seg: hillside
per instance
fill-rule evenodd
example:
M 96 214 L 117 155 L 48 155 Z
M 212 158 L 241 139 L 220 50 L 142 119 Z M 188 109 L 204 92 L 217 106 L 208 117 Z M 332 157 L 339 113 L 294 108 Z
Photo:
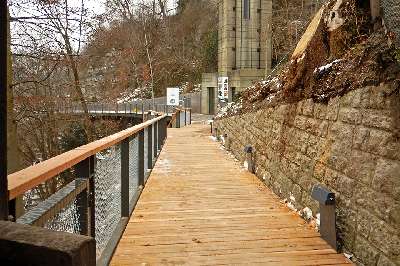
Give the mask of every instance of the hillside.
M 393 35 L 383 27 L 375 29 L 369 20 L 370 15 L 369 6 L 362 2 L 353 0 L 345 1 L 331 1 L 322 7 L 313 20 L 289 61 L 279 72 L 265 80 L 261 81 L 244 91 L 238 101 L 221 110 L 217 117 L 230 116 L 284 103 L 291 103 L 310 98 L 317 102 L 327 103 L 331 97 L 343 95 L 349 91 L 366 86 L 387 83 L 393 84 L 395 89 L 399 91 L 400 81 L 400 51 L 393 43 Z

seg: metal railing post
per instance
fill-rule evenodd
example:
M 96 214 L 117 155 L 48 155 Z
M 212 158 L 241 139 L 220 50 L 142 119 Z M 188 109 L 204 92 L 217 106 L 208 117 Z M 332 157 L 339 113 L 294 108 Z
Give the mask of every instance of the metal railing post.
M 144 119 L 144 104 L 143 101 L 141 105 L 143 106 L 141 106 L 142 116 L 142 122 L 146 121 Z
M 163 143 L 164 145 L 167 138 L 168 123 L 167 118 L 166 116 L 163 120 L 163 133 L 164 131 L 163 138 Z
M 130 212 L 129 205 L 129 137 L 128 137 L 121 142 L 121 217 L 129 217 Z
M 158 121 L 153 124 L 154 136 L 154 142 L 153 140 L 154 146 L 154 156 L 155 158 L 158 154 Z
M 147 148 L 147 156 L 148 156 L 147 160 L 148 164 L 147 167 L 148 169 L 152 169 L 153 167 L 153 139 L 152 134 L 153 130 L 153 125 L 149 125 L 147 129 L 148 130 L 147 141 L 148 139 Z
M 95 156 L 90 156 L 90 157 L 79 163 L 75 166 L 75 170 L 78 177 L 87 179 L 88 184 L 86 190 L 77 196 L 77 211 L 79 216 L 80 230 L 81 234 L 90 236 L 95 237 L 95 186 L 94 177 L 95 165 L 96 161 Z
M 179 110 L 178 109 L 177 114 L 176 118 L 177 116 L 176 123 L 176 128 L 180 128 L 180 119 L 181 111 Z
M 139 149 L 138 153 L 139 167 L 138 171 L 139 175 L 138 178 L 139 184 L 137 185 L 142 186 L 144 186 L 144 130 L 146 129 L 143 129 L 139 131 L 138 136 L 139 146 L 138 144 Z
M 185 107 L 184 117 L 185 115 L 185 127 L 187 124 L 187 110 Z
M 163 144 L 163 119 L 161 119 L 157 124 L 158 130 L 157 128 L 158 134 L 158 150 L 161 150 L 161 148 Z

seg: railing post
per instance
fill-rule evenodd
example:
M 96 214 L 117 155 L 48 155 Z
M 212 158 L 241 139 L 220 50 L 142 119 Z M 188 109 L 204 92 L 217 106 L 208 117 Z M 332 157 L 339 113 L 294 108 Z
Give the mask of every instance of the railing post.
M 184 117 L 185 115 L 185 127 L 187 124 L 187 110 L 185 107 Z
M 158 133 L 158 150 L 161 150 L 163 143 L 163 134 L 164 136 L 163 129 L 163 124 L 164 118 L 158 121 L 160 122 L 157 123 L 158 131 L 157 129 Z
M 177 111 L 176 120 L 176 128 L 180 128 L 180 117 L 181 111 L 179 110 Z
M 144 105 L 143 101 L 141 105 L 142 117 L 142 122 L 146 121 L 144 119 Z
M 121 216 L 124 217 L 129 217 L 130 210 L 129 207 L 129 137 L 128 137 L 121 142 Z
M 77 177 L 82 178 L 87 178 L 88 186 L 85 192 L 80 193 L 77 197 L 77 211 L 79 216 L 80 230 L 81 234 L 90 236 L 95 237 L 95 184 L 94 180 L 95 162 L 95 156 L 91 156 L 80 163 L 78 163 L 75 167 Z
M 147 141 L 148 139 L 147 148 L 148 146 L 147 152 L 147 156 L 148 156 L 147 160 L 148 164 L 147 167 L 148 169 L 152 169 L 153 167 L 153 138 L 152 134 L 153 130 L 153 125 L 149 125 L 147 129 L 148 130 Z
M 154 157 L 157 157 L 158 153 L 158 121 L 153 124 L 154 126 L 153 125 L 154 135 L 154 142 L 153 140 L 154 146 Z
M 164 131 L 163 138 L 163 143 L 164 145 L 167 137 L 168 124 L 167 117 L 164 117 L 163 122 L 163 133 Z
M 139 173 L 138 179 L 139 183 L 138 185 L 140 186 L 144 186 L 144 129 L 143 129 L 139 131 L 138 135 L 138 139 L 139 143 L 138 142 L 139 152 L 138 150 L 139 161 L 138 165 L 139 165 L 138 173 Z

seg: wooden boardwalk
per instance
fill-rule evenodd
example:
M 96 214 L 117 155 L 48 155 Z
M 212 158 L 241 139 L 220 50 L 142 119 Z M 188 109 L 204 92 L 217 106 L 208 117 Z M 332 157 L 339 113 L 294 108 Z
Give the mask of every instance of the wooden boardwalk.
M 257 264 L 268 265 L 336 265 L 352 263 L 342 255 L 330 248 L 314 229 L 309 227 L 305 222 L 281 203 L 277 197 L 271 192 L 253 175 L 247 172 L 209 137 L 209 126 L 197 124 L 182 129 L 169 129 L 167 141 L 116 250 L 111 265 L 249 265 Z

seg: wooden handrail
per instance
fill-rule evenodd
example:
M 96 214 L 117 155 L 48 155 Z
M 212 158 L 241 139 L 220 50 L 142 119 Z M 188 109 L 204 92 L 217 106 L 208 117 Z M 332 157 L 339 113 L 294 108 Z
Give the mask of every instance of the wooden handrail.
M 9 201 L 42 183 L 52 178 L 58 174 L 75 165 L 89 157 L 120 142 L 125 139 L 135 134 L 167 116 L 166 114 L 163 115 L 140 124 L 101 139 L 79 147 L 70 151 L 64 153 L 37 164 L 8 175 L 8 183 Z

